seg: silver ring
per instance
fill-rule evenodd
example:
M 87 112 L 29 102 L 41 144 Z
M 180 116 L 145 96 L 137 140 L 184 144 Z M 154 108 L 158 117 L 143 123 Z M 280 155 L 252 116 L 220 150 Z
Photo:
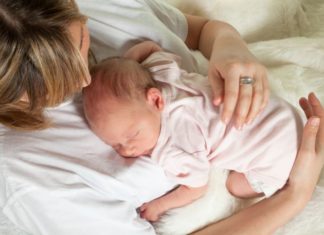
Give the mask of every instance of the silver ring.
M 255 83 L 255 79 L 253 77 L 247 76 L 244 76 L 240 77 L 240 85 L 253 85 Z

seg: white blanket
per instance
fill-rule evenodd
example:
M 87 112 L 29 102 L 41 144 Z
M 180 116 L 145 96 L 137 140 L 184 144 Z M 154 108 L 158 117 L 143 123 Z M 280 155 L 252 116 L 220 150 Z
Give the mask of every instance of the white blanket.
M 311 91 L 315 91 L 324 104 L 324 0 L 318 0 L 198 0 L 165 0 L 178 7 L 185 12 L 206 16 L 227 21 L 236 27 L 248 42 L 251 50 L 269 69 L 269 74 L 272 91 L 284 98 L 297 107 L 299 97 L 307 95 Z M 173 210 L 163 218 L 161 223 L 156 225 L 159 232 L 163 234 L 185 234 L 208 223 L 227 216 L 247 203 L 239 201 L 230 196 L 226 190 L 224 184 L 226 177 L 226 172 L 214 170 L 209 190 L 205 197 L 186 207 Z M 324 234 L 324 176 L 322 176 L 321 181 L 311 201 L 305 210 L 290 223 L 278 231 L 277 235 L 317 235 Z M 0 213 L 0 235 L 24 235 L 26 234 L 15 227 Z

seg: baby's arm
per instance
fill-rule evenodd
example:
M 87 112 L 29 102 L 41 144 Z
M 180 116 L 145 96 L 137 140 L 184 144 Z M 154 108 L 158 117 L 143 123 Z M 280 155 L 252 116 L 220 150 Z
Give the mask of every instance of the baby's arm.
M 144 61 L 147 57 L 153 53 L 158 51 L 162 51 L 162 49 L 159 45 L 152 41 L 144 41 L 130 48 L 124 55 L 124 57 L 138 61 L 140 63 Z
M 159 152 L 160 156 L 151 156 L 161 163 L 160 164 L 169 178 L 180 185 L 179 187 L 163 196 L 142 205 L 140 209 L 141 213 L 141 217 L 150 221 L 154 221 L 158 220 L 159 216 L 168 210 L 186 205 L 201 197 L 206 192 L 210 169 L 210 163 L 208 157 L 209 150 L 206 142 L 205 135 L 202 131 L 204 127 L 200 123 L 204 123 L 201 118 L 195 115 L 194 107 L 191 108 L 186 106 L 186 108 L 181 108 L 174 112 L 168 120 L 170 126 L 167 127 L 173 132 L 167 144 L 163 146 L 163 150 Z
M 179 187 L 167 194 L 142 205 L 140 208 L 140 213 L 141 217 L 149 221 L 154 221 L 158 220 L 160 215 L 161 215 L 170 209 L 180 207 L 188 204 L 201 197 L 205 193 L 207 189 L 207 185 L 195 188 L 186 186 L 181 184 Z

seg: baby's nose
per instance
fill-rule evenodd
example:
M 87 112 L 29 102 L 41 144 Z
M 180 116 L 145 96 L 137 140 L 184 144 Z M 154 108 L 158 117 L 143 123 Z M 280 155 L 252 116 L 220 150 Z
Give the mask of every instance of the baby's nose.
M 128 146 L 124 147 L 123 147 L 119 150 L 119 154 L 123 155 L 121 156 L 132 157 L 134 153 L 134 147 Z

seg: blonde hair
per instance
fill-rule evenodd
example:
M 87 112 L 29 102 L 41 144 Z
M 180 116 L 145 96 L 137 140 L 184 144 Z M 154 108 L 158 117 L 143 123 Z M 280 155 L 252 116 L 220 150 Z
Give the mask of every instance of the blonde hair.
M 81 89 L 83 83 L 87 77 L 88 69 L 80 53 L 79 48 L 74 44 L 68 28 L 71 23 L 77 21 L 86 22 L 86 17 L 81 14 L 73 0 L 49 0 L 43 1 L 27 0 L 1 0 L 0 7 L 0 123 L 12 128 L 23 130 L 43 129 L 49 126 L 49 122 L 43 113 L 45 107 L 54 106 L 60 103 Z M 23 101 L 22 98 L 28 96 L 28 101 Z
M 106 102 L 97 102 L 103 99 L 117 99 L 128 102 L 139 101 L 146 97 L 146 92 L 151 88 L 159 88 L 159 84 L 153 79 L 150 71 L 134 60 L 118 57 L 112 57 L 104 60 L 98 64 L 92 67 L 90 73 L 91 73 L 92 81 L 89 86 L 83 88 L 84 104 L 86 111 L 90 109 L 94 112 L 100 111 L 101 107 L 100 105 Z

